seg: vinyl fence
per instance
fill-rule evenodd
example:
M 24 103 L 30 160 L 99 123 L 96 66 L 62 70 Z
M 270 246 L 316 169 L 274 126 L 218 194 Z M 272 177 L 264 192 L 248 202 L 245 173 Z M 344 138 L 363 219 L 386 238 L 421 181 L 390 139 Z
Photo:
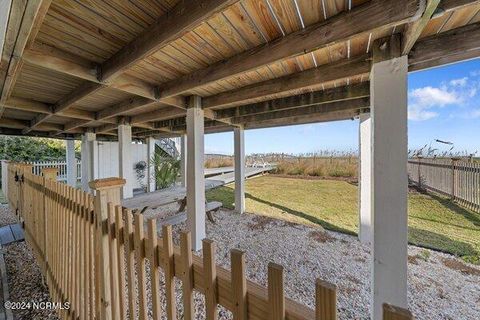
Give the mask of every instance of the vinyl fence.
M 408 166 L 409 178 L 420 187 L 437 192 L 450 197 L 460 204 L 474 211 L 480 212 L 480 163 L 476 162 L 453 159 L 443 159 L 417 158 L 408 160 Z
M 8 197 L 10 205 L 24 224 L 27 243 L 32 249 L 48 287 L 53 302 L 70 307 L 57 309 L 61 319 L 150 319 L 161 319 L 198 319 L 202 318 L 195 312 L 193 296 L 194 289 L 205 297 L 206 319 L 217 319 L 217 304 L 231 311 L 235 319 L 336 319 L 336 287 L 318 279 L 316 283 L 315 311 L 285 297 L 283 267 L 274 263 L 268 266 L 268 286 L 264 287 L 246 279 L 245 253 L 238 250 L 231 250 L 231 271 L 216 265 L 215 257 L 215 242 L 208 240 L 203 240 L 203 257 L 192 254 L 190 232 L 181 233 L 180 247 L 173 244 L 171 226 L 163 226 L 162 237 L 157 236 L 156 220 L 149 220 L 145 231 L 143 214 L 135 214 L 120 206 L 120 189 L 125 181 L 116 177 L 92 181 L 90 186 L 97 191 L 95 196 L 56 181 L 54 169 L 46 169 L 43 176 L 32 174 L 32 165 L 8 164 Z M 411 319 L 410 312 L 385 304 L 384 319 Z M 177 305 L 175 280 L 181 281 L 182 301 Z
M 67 165 L 66 161 L 37 161 L 28 163 L 33 165 L 33 173 L 36 175 L 41 175 L 43 169 L 48 168 L 56 168 L 58 169 L 58 173 L 57 180 L 62 182 L 66 182 L 67 180 Z M 77 181 L 81 181 L 81 161 L 77 160 Z

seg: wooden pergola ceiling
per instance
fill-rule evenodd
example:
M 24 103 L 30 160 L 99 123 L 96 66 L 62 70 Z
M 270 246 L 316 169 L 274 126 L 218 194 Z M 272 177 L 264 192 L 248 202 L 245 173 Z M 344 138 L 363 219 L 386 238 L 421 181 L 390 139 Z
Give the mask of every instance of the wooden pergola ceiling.
M 368 109 L 370 58 L 372 40 L 398 33 L 402 34 L 402 52 L 409 55 L 410 70 L 414 71 L 478 57 L 480 49 L 480 0 L 274 0 L 122 1 L 27 0 L 11 2 L 0 67 L 1 109 L 0 127 L 3 133 L 33 135 L 67 138 L 90 131 L 107 136 L 115 136 L 118 123 L 132 123 L 134 137 L 178 134 L 185 130 L 186 97 L 200 94 L 205 112 L 206 133 L 230 130 L 236 125 L 254 128 L 351 118 Z

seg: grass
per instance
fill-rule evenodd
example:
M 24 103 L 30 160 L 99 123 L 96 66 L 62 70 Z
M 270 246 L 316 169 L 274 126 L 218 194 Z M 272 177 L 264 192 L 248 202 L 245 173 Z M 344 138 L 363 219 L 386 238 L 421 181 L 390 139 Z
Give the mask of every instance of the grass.
M 327 180 L 314 180 L 278 177 L 274 176 L 265 176 L 246 181 L 246 205 L 247 211 L 299 223 L 310 224 L 318 224 L 327 229 L 352 234 L 356 234 L 358 230 L 358 187 L 345 181 Z M 460 257 L 469 262 L 480 264 L 480 215 L 457 205 L 444 197 L 411 192 L 409 196 L 409 243 L 453 254 Z M 226 208 L 233 208 L 234 199 L 233 186 L 229 185 L 224 187 L 208 191 L 206 199 L 221 201 Z
M 335 177 L 350 178 L 356 178 L 357 174 L 357 159 L 350 157 L 309 157 L 307 158 L 303 158 L 282 160 L 278 161 L 275 169 L 275 173 L 297 176 Z

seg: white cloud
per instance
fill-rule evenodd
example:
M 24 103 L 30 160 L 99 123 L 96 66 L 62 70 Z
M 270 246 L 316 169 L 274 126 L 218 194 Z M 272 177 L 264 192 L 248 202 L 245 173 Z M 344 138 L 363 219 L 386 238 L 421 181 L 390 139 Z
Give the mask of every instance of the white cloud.
M 451 86 L 457 87 L 465 87 L 467 85 L 468 77 L 464 77 L 459 79 L 454 79 L 449 82 Z
M 460 103 L 462 99 L 453 92 L 454 91 L 449 91 L 445 88 L 439 88 L 428 86 L 427 87 L 419 88 L 412 90 L 410 95 L 412 99 L 414 99 L 416 103 L 422 106 L 438 106 L 442 107 L 449 104 Z
M 417 108 L 409 108 L 408 113 L 408 119 L 410 120 L 419 121 L 423 121 L 428 120 L 434 118 L 438 116 L 438 113 L 431 111 L 424 110 Z
M 438 113 L 429 109 L 445 107 L 446 105 L 459 104 L 462 100 L 461 96 L 452 90 L 448 90 L 445 86 L 440 88 L 428 86 L 426 87 L 419 88 L 409 91 L 409 108 L 408 117 L 410 120 L 421 121 L 429 120 L 438 116 Z
M 480 70 L 474 70 L 470 72 L 470 76 L 475 77 L 476 77 L 480 76 Z

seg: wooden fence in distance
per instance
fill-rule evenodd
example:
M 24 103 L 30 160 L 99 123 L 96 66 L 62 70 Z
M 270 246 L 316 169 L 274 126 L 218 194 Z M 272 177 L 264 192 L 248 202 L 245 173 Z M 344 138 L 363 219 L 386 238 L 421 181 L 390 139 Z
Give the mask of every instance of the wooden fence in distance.
M 61 319 L 147 319 L 151 317 L 158 320 L 163 314 L 169 319 L 199 319 L 195 312 L 193 294 L 194 290 L 205 296 L 206 319 L 216 319 L 218 314 L 217 306 L 221 305 L 232 312 L 234 319 L 336 319 L 336 287 L 319 279 L 316 283 L 316 310 L 311 309 L 285 297 L 283 267 L 272 263 L 268 266 L 268 287 L 264 287 L 246 279 L 245 253 L 238 250 L 231 250 L 231 271 L 216 265 L 215 257 L 215 243 L 207 239 L 203 240 L 203 258 L 192 254 L 190 233 L 186 232 L 181 233 L 180 247 L 173 244 L 171 226 L 163 226 L 162 237 L 158 238 L 155 220 L 148 220 L 146 231 L 143 215 L 134 213 L 120 206 L 120 189 L 125 181 L 118 178 L 113 178 L 91 181 L 90 186 L 97 192 L 95 196 L 56 181 L 56 169 L 46 168 L 41 176 L 33 175 L 31 165 L 8 164 L 8 197 L 10 205 L 24 225 L 27 242 L 32 249 L 49 289 L 51 298 L 55 303 L 70 304 L 70 308 L 58 309 Z M 411 314 L 406 310 L 384 304 L 384 319 L 412 319 Z M 175 279 L 182 281 L 182 304 L 177 309 Z M 164 295 L 165 304 L 160 303 L 160 295 Z M 161 270 L 164 275 L 164 282 L 160 278 Z
M 410 180 L 417 184 L 421 188 L 433 191 L 450 197 L 455 201 L 469 209 L 480 212 L 480 163 L 471 161 L 469 162 L 457 159 L 414 158 L 408 160 L 408 171 Z

